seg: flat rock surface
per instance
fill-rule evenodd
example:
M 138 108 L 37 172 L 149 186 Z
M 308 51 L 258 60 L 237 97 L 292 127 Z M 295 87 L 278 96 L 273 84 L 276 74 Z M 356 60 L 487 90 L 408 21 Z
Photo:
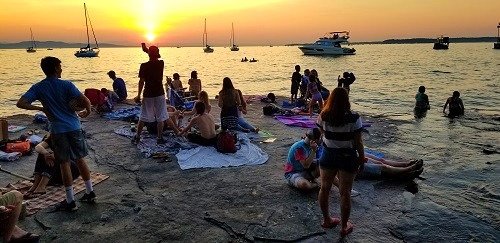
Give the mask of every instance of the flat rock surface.
M 128 123 L 123 121 L 110 121 L 93 114 L 82 121 L 88 136 L 87 140 L 90 147 L 90 155 L 86 158 L 92 170 L 109 175 L 109 179 L 95 186 L 98 200 L 95 205 L 78 204 L 79 210 L 72 213 L 61 212 L 53 213 L 43 210 L 21 222 L 22 227 L 42 235 L 42 242 L 169 242 L 173 241 L 190 242 L 298 241 L 315 242 L 330 242 L 339 240 L 339 227 L 326 231 L 320 226 L 321 215 L 317 200 L 317 193 L 303 194 L 289 187 L 283 179 L 283 166 L 289 147 L 305 133 L 306 129 L 284 126 L 273 118 L 262 116 L 262 102 L 250 103 L 247 119 L 256 126 L 275 135 L 277 139 L 274 143 L 259 143 L 260 147 L 269 154 L 269 159 L 264 165 L 235 167 L 218 169 L 204 169 L 180 170 L 174 156 L 172 162 L 144 158 L 128 139 L 113 133 L 114 128 Z M 444 225 L 455 222 L 457 217 L 471 217 L 450 212 L 432 202 L 424 196 L 407 192 L 408 183 L 358 180 L 353 187 L 362 194 L 353 199 L 351 219 L 356 225 L 355 231 L 345 240 L 355 242 L 395 242 L 408 241 L 412 242 L 441 240 L 439 231 L 450 229 L 452 225 L 436 228 L 421 229 L 425 219 L 418 214 L 423 211 L 436 212 L 432 217 Z M 398 135 L 397 123 L 379 118 L 365 117 L 374 123 L 364 135 L 366 145 L 383 151 Z M 31 176 L 37 155 L 32 155 L 15 162 L 0 162 L 3 168 L 27 176 Z M 27 131 L 41 125 L 31 124 L 32 116 L 19 115 L 8 118 L 10 124 L 29 125 Z M 331 195 L 331 210 L 334 215 L 339 215 L 339 199 L 338 190 L 334 188 Z M 16 178 L 0 172 L 1 185 L 14 182 Z M 492 239 L 498 231 L 491 225 L 482 239 Z M 475 238 L 466 232 L 456 234 L 467 241 Z M 212 114 L 217 118 L 220 111 L 213 102 Z M 20 136 L 21 132 L 11 135 L 11 137 Z

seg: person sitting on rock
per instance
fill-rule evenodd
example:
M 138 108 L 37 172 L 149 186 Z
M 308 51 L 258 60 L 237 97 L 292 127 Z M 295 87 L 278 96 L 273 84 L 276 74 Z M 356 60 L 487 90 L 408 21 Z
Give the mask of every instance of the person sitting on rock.
M 46 193 L 46 186 L 50 184 L 51 185 L 62 185 L 62 178 L 59 167 L 56 165 L 54 153 L 52 149 L 53 143 L 50 134 L 41 142 L 35 146 L 35 150 L 38 154 L 33 175 L 34 177 L 34 181 L 32 186 L 23 196 L 24 199 L 31 199 Z M 80 176 L 76 163 L 70 160 L 70 167 L 73 180 L 74 180 Z
M 190 142 L 198 144 L 204 146 L 213 146 L 216 144 L 217 140 L 216 128 L 213 116 L 205 112 L 205 104 L 202 102 L 196 102 L 195 106 L 196 114 L 190 121 L 188 125 L 180 132 L 180 136 L 181 135 L 187 134 L 187 138 Z M 200 134 L 192 132 L 187 133 L 191 128 L 191 127 L 195 126 Z

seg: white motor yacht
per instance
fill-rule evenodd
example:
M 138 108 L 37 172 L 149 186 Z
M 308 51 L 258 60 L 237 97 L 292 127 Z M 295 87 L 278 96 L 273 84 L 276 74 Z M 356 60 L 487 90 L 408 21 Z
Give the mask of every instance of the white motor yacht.
M 299 47 L 300 50 L 306 55 L 354 55 L 356 50 L 354 48 L 350 48 L 342 47 L 341 44 L 348 43 L 349 35 L 349 31 L 342 31 L 338 32 L 331 32 L 320 38 L 315 43 L 311 44 L 307 44 Z

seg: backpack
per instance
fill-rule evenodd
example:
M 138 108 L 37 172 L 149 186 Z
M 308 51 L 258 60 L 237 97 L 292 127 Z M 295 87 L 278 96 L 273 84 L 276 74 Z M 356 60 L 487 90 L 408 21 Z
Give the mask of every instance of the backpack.
M 17 141 L 6 143 L 5 148 L 5 152 L 9 153 L 18 152 L 24 155 L 32 154 L 30 153 L 32 152 L 31 147 L 30 140 L 26 140 L 24 141 Z
M 221 153 L 236 153 L 237 149 L 238 149 L 236 145 L 237 141 L 238 141 L 237 138 L 236 134 L 226 130 L 224 130 L 219 133 L 217 137 L 217 141 L 216 146 L 217 151 Z
M 87 88 L 89 89 L 85 89 L 84 94 L 90 101 L 92 106 L 97 108 L 97 112 L 109 112 L 112 110 L 113 106 L 108 98 L 104 93 L 97 89 L 91 88 Z

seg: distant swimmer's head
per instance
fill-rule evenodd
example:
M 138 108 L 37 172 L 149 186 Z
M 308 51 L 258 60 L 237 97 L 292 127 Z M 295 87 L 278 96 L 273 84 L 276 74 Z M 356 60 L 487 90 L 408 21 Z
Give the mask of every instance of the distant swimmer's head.
M 426 88 L 424 87 L 426 86 L 420 86 L 418 90 L 419 93 L 425 93 Z
M 179 80 L 180 79 L 180 75 L 178 73 L 174 73 L 173 75 L 173 79 L 175 80 Z
M 315 75 L 313 76 L 318 77 L 318 72 L 314 69 L 311 70 L 311 75 Z
M 193 79 L 197 79 L 197 71 L 195 70 L 191 72 L 191 78 Z
M 455 98 L 459 98 L 460 96 L 460 92 L 456 91 L 454 91 L 452 96 Z
M 42 57 L 41 63 L 42 64 L 40 64 L 43 71 L 46 76 L 57 76 L 59 79 L 61 76 L 62 70 L 61 65 L 61 60 L 55 57 L 48 56 L 43 58 Z
M 296 71 L 299 72 L 300 72 L 300 68 L 301 70 L 300 65 L 296 65 L 295 68 Z
M 305 69 L 304 71 L 304 75 L 309 76 L 310 74 L 310 70 L 309 69 Z
M 349 72 L 344 72 L 343 75 L 344 78 L 348 78 L 350 76 Z
M 159 48 L 156 46 L 150 46 L 148 50 L 148 54 L 150 58 L 159 58 L 161 57 L 159 52 Z

